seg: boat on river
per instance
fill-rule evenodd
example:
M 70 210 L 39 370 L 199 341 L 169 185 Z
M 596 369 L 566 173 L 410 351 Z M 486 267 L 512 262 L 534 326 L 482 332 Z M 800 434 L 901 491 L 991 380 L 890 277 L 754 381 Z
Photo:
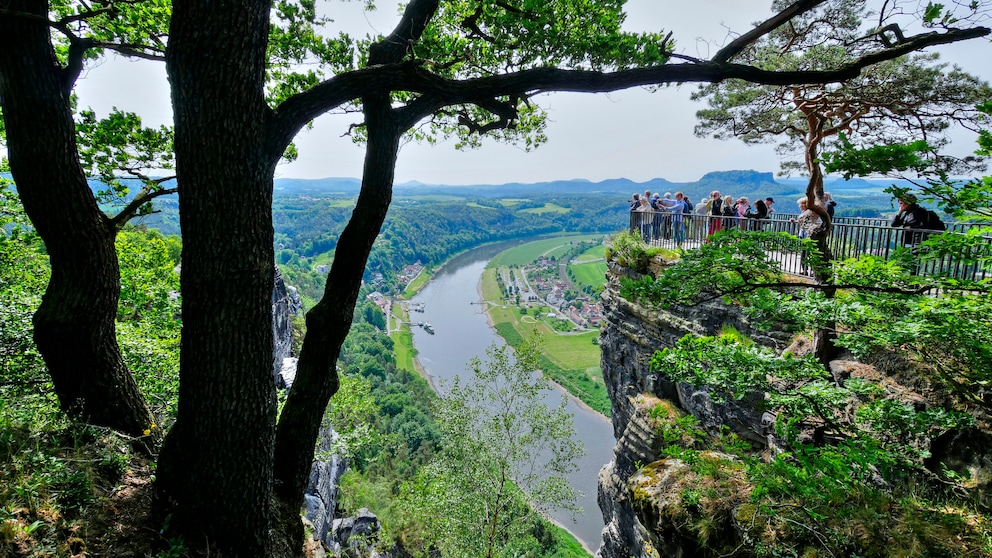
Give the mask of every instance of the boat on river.
M 436 333 L 429 322 L 424 322 L 422 326 L 423 330 L 428 333 L 432 335 Z

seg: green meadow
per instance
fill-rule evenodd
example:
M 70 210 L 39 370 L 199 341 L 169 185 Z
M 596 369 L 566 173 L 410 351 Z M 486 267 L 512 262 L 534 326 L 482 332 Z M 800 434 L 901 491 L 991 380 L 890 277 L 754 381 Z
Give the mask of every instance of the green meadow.
M 536 261 L 540 256 L 558 257 L 567 252 L 572 242 L 596 240 L 603 238 L 603 234 L 591 234 L 589 235 L 573 235 L 552 237 L 520 245 L 502 252 L 492 259 L 490 265 L 497 266 L 524 265 Z
M 607 270 L 607 266 L 605 262 L 605 247 L 600 244 L 587 250 L 574 259 L 573 262 L 568 265 L 573 274 L 571 278 L 578 287 L 591 286 L 598 291 L 601 290 L 605 283 L 605 275 Z
M 536 341 L 541 345 L 541 368 L 550 378 L 593 409 L 607 416 L 610 414 L 610 404 L 600 368 L 599 330 L 559 332 L 554 327 L 556 320 L 548 317 L 550 310 L 546 305 L 522 308 L 503 298 L 495 278 L 499 267 L 531 263 L 541 256 L 559 256 L 566 253 L 572 241 L 600 239 L 603 235 L 583 235 L 551 238 L 525 244 L 508 250 L 498 255 L 491 261 L 482 278 L 483 298 L 490 302 L 488 312 L 498 333 L 512 346 L 518 346 L 527 341 Z M 599 262 L 591 261 L 579 267 L 589 267 L 591 277 L 593 267 Z M 604 273 L 599 273 L 598 285 L 604 284 Z

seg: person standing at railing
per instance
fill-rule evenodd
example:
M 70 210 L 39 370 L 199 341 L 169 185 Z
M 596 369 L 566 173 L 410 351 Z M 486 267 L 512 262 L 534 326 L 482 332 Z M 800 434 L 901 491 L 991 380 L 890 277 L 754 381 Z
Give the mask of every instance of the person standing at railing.
M 837 202 L 833 200 L 832 196 L 829 192 L 825 192 L 822 197 L 822 202 L 831 220 L 833 219 Z
M 721 220 L 722 218 L 722 198 L 719 191 L 714 191 L 710 193 L 709 212 L 710 217 L 708 229 L 708 235 L 712 235 L 721 230 L 722 226 Z
M 749 220 L 752 215 L 751 206 L 749 199 L 743 196 L 737 200 L 735 207 L 736 212 L 737 226 L 741 228 L 741 230 L 749 230 Z
M 798 218 L 790 218 L 789 223 L 797 223 L 798 227 L 798 231 L 797 236 L 802 239 L 808 237 L 808 229 L 818 227 L 822 221 L 821 217 L 811 210 L 808 209 L 808 199 L 805 197 L 797 199 L 799 214 Z M 808 251 L 803 249 L 800 254 L 800 274 L 804 275 L 808 275 Z
M 771 197 L 766 197 L 764 201 L 767 209 L 767 218 L 772 218 L 772 216 L 775 212 L 774 207 L 773 209 L 774 199 Z
M 891 221 L 890 226 L 894 228 L 901 228 L 905 229 L 903 236 L 903 246 L 912 246 L 922 241 L 926 235 L 923 231 L 926 227 L 928 220 L 927 211 L 917 204 L 914 196 L 906 196 L 905 199 L 898 199 L 899 211 Z
M 646 242 L 650 242 L 651 238 L 651 229 L 653 224 L 654 212 L 652 209 L 647 197 L 640 197 L 640 206 L 636 209 L 634 211 L 640 214 L 639 222 L 642 238 Z
M 630 203 L 630 211 L 636 211 L 640 206 L 640 194 L 635 192 L 632 196 L 632 199 L 627 201 Z
M 666 193 L 666 199 L 659 199 L 659 205 L 665 209 L 666 213 L 666 227 L 670 227 L 673 234 L 676 245 L 680 247 L 684 241 L 685 237 L 685 231 L 683 215 L 686 209 L 685 199 L 682 192 L 677 192 L 673 201 Z M 666 240 L 670 238 L 666 232 Z
M 729 229 L 734 227 L 736 223 L 736 210 L 733 196 L 728 195 L 723 198 L 722 207 L 722 214 L 723 216 L 722 221 L 724 229 Z
M 764 227 L 763 221 L 768 218 L 768 208 L 763 200 L 760 199 L 755 202 L 753 214 L 752 212 L 750 216 L 753 220 L 751 230 L 758 231 Z
M 695 217 L 693 217 L 695 228 L 694 239 L 701 241 L 705 238 L 708 232 L 708 224 L 709 218 L 707 217 L 710 213 L 711 209 L 712 197 L 703 197 L 695 205 Z
M 683 214 L 684 214 L 682 226 L 684 230 L 684 239 L 691 239 L 694 235 L 692 215 L 694 211 L 694 205 L 689 197 L 683 194 L 682 200 L 684 204 Z

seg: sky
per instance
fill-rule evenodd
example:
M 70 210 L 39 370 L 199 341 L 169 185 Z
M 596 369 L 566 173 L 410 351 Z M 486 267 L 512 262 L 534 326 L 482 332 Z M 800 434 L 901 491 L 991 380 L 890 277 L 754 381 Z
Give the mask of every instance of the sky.
M 556 93 L 535 98 L 548 111 L 547 143 L 527 153 L 520 147 L 484 140 L 482 148 L 458 152 L 451 141 L 432 145 L 407 143 L 402 146 L 396 166 L 396 183 L 415 182 L 450 185 L 524 183 L 574 179 L 597 181 L 623 177 L 640 182 L 659 177 L 678 182 L 695 181 L 709 171 L 748 169 L 777 173 L 781 159 L 772 145 L 746 146 L 738 141 L 695 137 L 695 112 L 705 104 L 689 100 L 696 84 L 684 84 L 652 92 L 638 88 L 607 94 Z M 735 36 L 770 15 L 770 0 L 629 0 L 626 27 L 633 31 L 672 31 L 678 53 L 706 58 Z M 147 126 L 171 123 L 168 83 L 163 64 L 144 61 L 133 62 L 113 55 L 87 68 L 77 85 L 81 107 L 89 106 L 102 116 L 115 107 L 140 114 Z M 353 115 L 324 115 L 295 139 L 300 155 L 297 161 L 279 165 L 276 178 L 361 177 L 364 149 L 342 136 L 361 116 Z M 362 12 L 363 1 L 324 0 L 336 24 L 356 36 L 389 32 L 399 18 L 390 2 L 379 2 L 380 8 L 371 14 Z M 992 48 L 988 40 L 980 39 L 940 48 L 942 58 L 984 78 L 992 80 L 992 70 L 986 62 Z M 973 149 L 973 135 L 962 133 L 955 136 L 954 146 L 962 155 Z

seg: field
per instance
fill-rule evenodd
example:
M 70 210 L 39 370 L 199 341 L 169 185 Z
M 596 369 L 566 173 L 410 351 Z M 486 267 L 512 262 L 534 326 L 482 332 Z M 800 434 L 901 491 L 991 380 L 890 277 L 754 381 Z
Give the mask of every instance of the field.
M 546 239 L 522 245 L 503 252 L 493 259 L 483 274 L 482 283 L 483 298 L 491 303 L 488 310 L 497 331 L 510 346 L 518 346 L 526 341 L 538 341 L 541 345 L 541 362 L 544 372 L 552 379 L 593 409 L 609 417 L 610 403 L 599 366 L 601 353 L 598 343 L 599 330 L 558 332 L 553 328 L 554 321 L 546 316 L 550 309 L 540 306 L 522 309 L 513 304 L 503 302 L 496 279 L 498 266 L 521 265 L 532 262 L 541 256 L 560 256 L 567 251 L 572 241 L 599 239 L 602 235 L 587 235 Z M 594 257 L 584 257 L 588 262 L 578 267 L 588 267 L 590 276 L 597 263 L 605 266 L 602 261 L 592 261 Z M 600 271 L 597 285 L 602 285 L 604 273 Z M 598 249 L 602 253 L 601 245 Z
M 412 334 L 408 323 L 408 318 L 405 314 L 405 310 L 401 304 L 392 304 L 392 315 L 387 317 L 391 324 L 390 331 L 390 337 L 394 343 L 394 352 L 398 368 L 414 372 L 416 372 L 416 367 L 414 363 L 414 359 L 416 355 L 416 351 L 413 347 Z M 397 323 L 400 326 L 396 329 L 393 329 Z
M 543 207 L 539 208 L 530 208 L 522 210 L 521 209 L 521 213 L 532 213 L 536 214 L 551 213 L 568 213 L 570 210 L 567 208 L 551 203 L 545 203 Z
M 596 235 L 573 235 L 548 238 L 518 246 L 501 253 L 493 258 L 490 265 L 497 266 L 523 265 L 533 262 L 541 256 L 553 256 L 558 257 L 567 251 L 572 241 L 585 241 L 602 239 L 603 234 Z
M 574 263 L 569 264 L 569 268 L 573 274 L 572 279 L 579 287 L 590 286 L 598 290 L 604 286 L 607 267 L 605 261 L 605 246 L 599 245 L 587 250 L 574 259 Z

